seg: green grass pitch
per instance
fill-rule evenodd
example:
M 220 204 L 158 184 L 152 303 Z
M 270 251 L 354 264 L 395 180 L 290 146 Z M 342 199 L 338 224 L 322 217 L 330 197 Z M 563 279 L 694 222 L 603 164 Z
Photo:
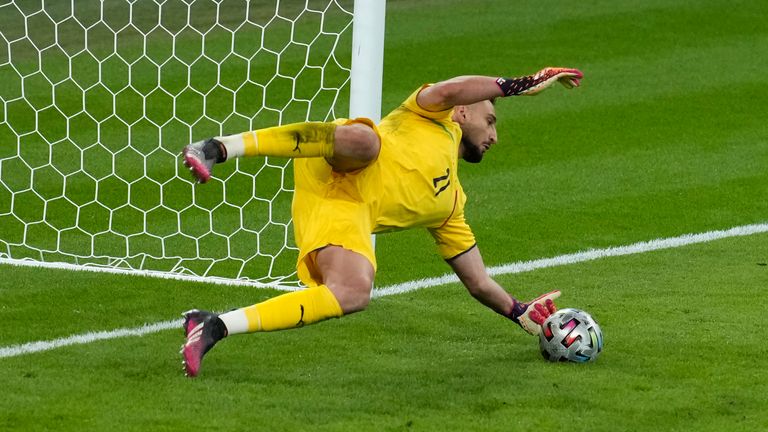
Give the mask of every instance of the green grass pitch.
M 299 330 L 237 337 L 223 342 L 208 355 L 198 380 L 184 378 L 177 351 L 183 340 L 181 329 L 80 345 L 0 359 L 0 431 L 187 430 L 194 428 L 279 431 L 529 430 L 552 431 L 768 431 L 768 350 L 765 339 L 768 274 L 768 233 L 665 250 L 502 276 L 496 279 L 517 297 L 527 298 L 552 288 L 564 291 L 558 305 L 586 309 L 596 317 L 605 334 L 605 350 L 596 363 L 585 365 L 550 364 L 541 359 L 535 339 L 471 299 L 460 285 L 452 284 L 376 299 L 366 312 Z M 462 184 L 469 197 L 467 216 L 488 266 L 768 221 L 768 89 L 763 81 L 768 64 L 767 7 L 758 1 L 603 1 L 562 4 L 540 2 L 390 1 L 387 10 L 383 112 L 392 109 L 420 84 L 463 74 L 518 75 L 549 65 L 579 67 L 585 74 L 582 87 L 568 92 L 558 87 L 536 97 L 499 100 L 499 142 L 480 165 L 461 165 Z M 165 321 L 194 306 L 220 310 L 251 304 L 275 295 L 274 291 L 102 274 L 68 272 L 3 266 L 0 281 L 0 347 Z M 377 237 L 379 287 L 447 273 L 427 232 L 413 231 Z M 5 223 L 0 228 L 0 242 L 15 234 Z M 9 195 L 0 193 L 0 211 L 8 206 Z M 0 18 L 5 34 L 15 27 Z M 0 157 L 12 151 L 0 142 Z M 5 78 L 0 92 L 11 91 Z

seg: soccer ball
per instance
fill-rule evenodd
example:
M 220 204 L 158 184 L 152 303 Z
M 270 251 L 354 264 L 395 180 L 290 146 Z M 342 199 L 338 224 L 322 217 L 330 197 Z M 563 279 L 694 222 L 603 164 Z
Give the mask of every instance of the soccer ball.
M 601 329 L 595 320 L 586 312 L 577 309 L 567 308 L 558 311 L 548 317 L 542 326 L 542 330 L 539 336 L 541 352 L 544 358 L 550 361 L 575 362 L 581 363 L 595 361 L 603 347 L 603 338 Z

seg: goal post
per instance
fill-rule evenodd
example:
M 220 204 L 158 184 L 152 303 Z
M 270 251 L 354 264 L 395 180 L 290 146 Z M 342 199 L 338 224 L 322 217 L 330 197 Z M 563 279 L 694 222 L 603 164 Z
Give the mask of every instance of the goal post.
M 200 139 L 293 122 L 364 116 L 380 119 L 384 0 L 277 0 L 258 2 L 243 0 L 106 0 L 98 2 L 0 1 L 0 263 L 154 275 L 160 277 L 291 288 L 299 287 L 294 268 L 297 255 L 290 216 L 293 182 L 291 161 L 277 158 L 249 158 L 218 166 L 215 179 L 204 185 L 196 185 L 177 158 L 184 144 Z
M 385 20 L 386 0 L 355 0 L 351 69 L 350 118 L 367 117 L 378 123 L 381 118 L 381 111 Z
M 351 68 L 350 101 L 349 118 L 368 117 L 378 124 L 381 118 L 383 67 L 385 24 L 386 0 L 355 0 Z M 372 242 L 375 249 L 376 241 L 376 236 L 372 234 Z

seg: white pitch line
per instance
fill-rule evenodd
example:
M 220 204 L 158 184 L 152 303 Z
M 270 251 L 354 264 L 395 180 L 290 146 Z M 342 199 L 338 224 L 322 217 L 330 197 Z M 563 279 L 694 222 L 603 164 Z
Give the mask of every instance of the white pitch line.
M 149 270 L 141 270 L 125 268 L 116 268 L 90 264 L 82 265 L 67 263 L 37 261 L 32 259 L 22 259 L 0 258 L 0 265 L 8 265 L 22 267 L 44 268 L 58 270 L 81 271 L 133 276 L 141 276 L 199 283 L 207 283 L 220 285 L 252 287 L 274 289 L 284 291 L 294 291 L 300 289 L 298 286 L 286 285 L 281 285 L 277 282 L 273 283 L 263 283 L 256 281 L 245 279 L 231 279 L 211 276 L 204 277 L 186 274 Z
M 713 241 L 726 238 L 746 236 L 768 232 L 768 223 L 734 227 L 726 230 L 713 231 L 697 234 L 688 234 L 676 237 L 640 242 L 628 245 L 603 249 L 596 249 L 549 258 L 490 267 L 488 271 L 492 275 L 514 274 L 532 271 L 537 269 L 553 267 L 595 260 L 607 257 L 631 255 Z M 46 341 L 32 342 L 4 347 L 0 347 L 0 358 L 5 358 L 46 351 L 73 345 L 86 344 L 98 341 L 131 336 L 141 336 L 170 329 L 181 329 L 182 320 L 170 320 L 146 325 L 136 328 L 124 328 L 108 331 L 92 332 Z M 458 282 L 458 278 L 453 274 L 446 274 L 439 277 L 421 279 L 373 290 L 373 297 L 382 297 Z
M 522 273 L 538 269 L 565 265 L 595 260 L 602 258 L 644 253 L 658 250 L 674 248 L 700 243 L 704 243 L 726 238 L 745 236 L 768 232 L 768 223 L 733 227 L 726 230 L 713 231 L 697 234 L 687 234 L 676 237 L 659 239 L 635 243 L 630 245 L 591 250 L 536 260 L 506 264 L 487 268 L 489 274 L 493 276 Z M 448 273 L 441 276 L 411 281 L 375 290 L 374 297 L 378 297 L 398 294 L 425 288 L 459 282 L 458 277 L 454 274 Z
M 183 321 L 179 320 L 164 321 L 152 324 L 146 324 L 137 328 L 122 328 L 109 331 L 91 332 L 79 335 L 73 335 L 68 337 L 45 341 L 32 342 L 4 347 L 0 347 L 0 358 L 12 357 L 27 354 L 51 350 L 72 345 L 86 344 L 102 340 L 106 340 L 132 336 L 140 336 L 170 329 L 181 329 Z

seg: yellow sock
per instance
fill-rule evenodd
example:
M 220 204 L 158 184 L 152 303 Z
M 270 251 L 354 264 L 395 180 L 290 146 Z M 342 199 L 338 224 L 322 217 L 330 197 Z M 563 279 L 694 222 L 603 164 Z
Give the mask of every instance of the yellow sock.
M 334 141 L 336 124 L 329 122 L 304 122 L 273 127 L 218 138 L 226 148 L 227 159 L 244 156 L 274 156 L 291 158 L 304 157 L 332 157 L 334 152 Z
M 248 324 L 248 332 L 281 330 L 295 328 L 332 318 L 342 317 L 343 313 L 339 304 L 332 292 L 325 285 L 314 287 L 281 295 L 258 304 L 241 309 L 247 318 Z

